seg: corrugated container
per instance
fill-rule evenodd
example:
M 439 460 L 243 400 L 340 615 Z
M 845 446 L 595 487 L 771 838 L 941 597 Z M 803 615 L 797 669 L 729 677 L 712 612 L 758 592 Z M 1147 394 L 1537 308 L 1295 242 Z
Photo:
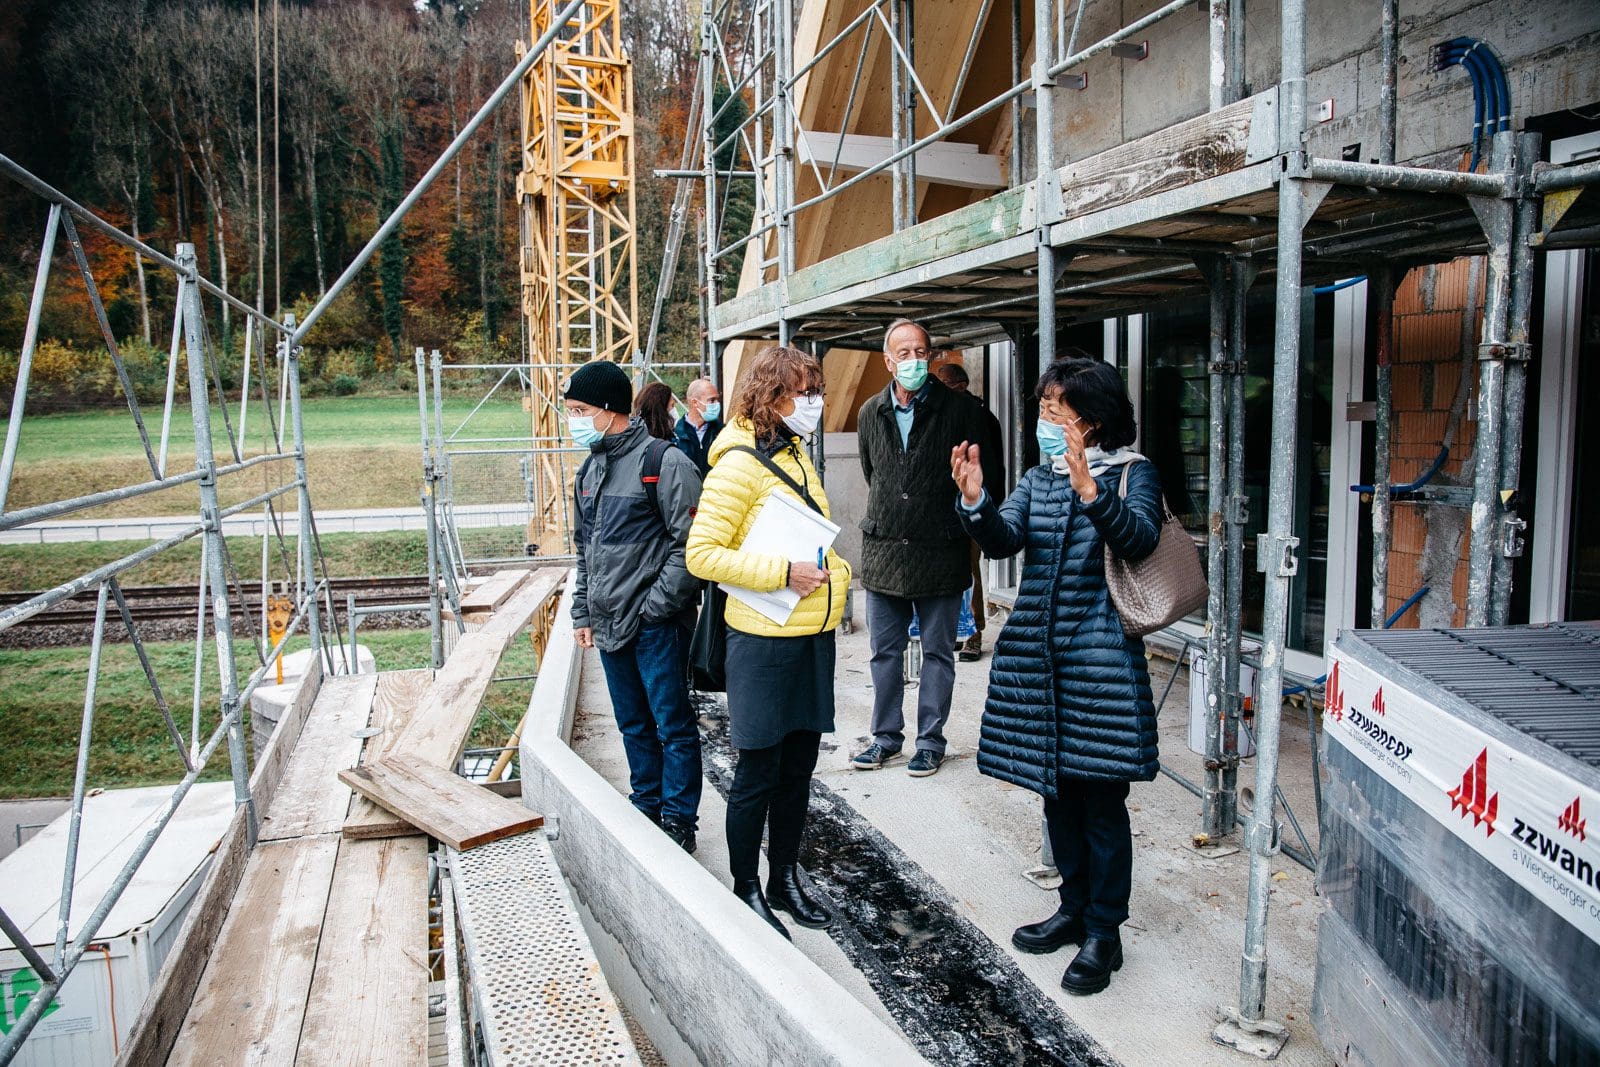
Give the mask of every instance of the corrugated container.
M 112 1064 L 179 932 L 234 810 L 230 782 L 195 784 L 101 927 L 97 939 L 70 975 L 48 1014 L 36 1025 L 14 1063 L 22 1067 L 94 1067 Z M 69 938 L 78 934 L 77 923 L 92 913 L 128 858 L 165 808 L 172 786 L 108 791 L 85 798 Z M 70 814 L 61 816 L 0 863 L 0 903 L 47 960 L 52 959 Z M 19 952 L 9 947 L 0 954 L 0 1030 L 8 1030 L 25 1009 L 39 981 Z
M 1595 1065 L 1600 1063 L 1600 824 L 1588 832 L 1588 815 L 1600 812 L 1600 624 L 1480 630 L 1347 632 L 1335 643 L 1324 716 L 1324 801 L 1318 885 L 1327 909 L 1319 924 L 1314 1022 L 1325 1047 L 1340 1063 L 1422 1065 L 1509 1064 Z

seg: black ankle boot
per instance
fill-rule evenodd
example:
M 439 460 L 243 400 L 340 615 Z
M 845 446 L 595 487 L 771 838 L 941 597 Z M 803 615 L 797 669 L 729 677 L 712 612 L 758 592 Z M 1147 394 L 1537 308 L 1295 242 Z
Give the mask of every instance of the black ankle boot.
M 733 884 L 733 894 L 742 901 L 786 939 L 792 940 L 786 928 L 769 907 L 758 880 L 735 880 Z
M 1102 991 L 1109 985 L 1112 972 L 1121 968 L 1123 964 L 1123 953 L 1119 938 L 1090 935 L 1085 941 L 1082 948 L 1066 970 L 1061 985 L 1068 993 L 1076 995 L 1090 995 Z
M 1086 935 L 1083 920 L 1078 916 L 1059 910 L 1041 922 L 1021 926 L 1014 931 L 1012 942 L 1015 947 L 1025 952 L 1040 954 L 1053 952 L 1067 944 L 1082 944 Z
M 831 917 L 819 902 L 808 894 L 799 875 L 799 867 L 793 864 L 772 867 L 766 887 L 766 895 L 770 907 L 788 912 L 800 926 L 815 929 L 823 929 L 831 925 Z

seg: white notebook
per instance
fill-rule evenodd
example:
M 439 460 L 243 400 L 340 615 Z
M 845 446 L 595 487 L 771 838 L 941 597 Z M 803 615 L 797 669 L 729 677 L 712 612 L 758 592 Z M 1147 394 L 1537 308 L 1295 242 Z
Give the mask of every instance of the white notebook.
M 840 532 L 840 527 L 775 486 L 769 493 L 739 550 L 766 555 L 776 555 L 790 561 L 815 561 L 819 549 L 825 553 Z M 786 623 L 801 598 L 798 593 L 786 586 L 774 592 L 761 592 L 720 582 L 730 597 L 748 605 L 779 625 Z

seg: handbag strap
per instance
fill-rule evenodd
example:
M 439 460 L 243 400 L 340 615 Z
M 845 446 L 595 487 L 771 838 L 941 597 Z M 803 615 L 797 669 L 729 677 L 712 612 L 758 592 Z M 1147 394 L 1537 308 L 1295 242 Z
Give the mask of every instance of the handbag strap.
M 1119 485 L 1119 498 L 1125 500 L 1126 496 L 1129 472 L 1134 463 L 1139 461 L 1135 460 L 1122 465 L 1123 467 Z M 1161 500 L 1164 520 L 1169 521 L 1175 518 L 1166 500 L 1164 491 L 1161 493 Z
M 823 510 L 816 502 L 806 488 L 797 481 L 771 458 L 757 449 L 749 446 L 738 445 L 729 447 L 728 451 L 739 451 L 751 454 L 769 471 L 801 497 L 808 506 L 819 515 L 824 515 Z

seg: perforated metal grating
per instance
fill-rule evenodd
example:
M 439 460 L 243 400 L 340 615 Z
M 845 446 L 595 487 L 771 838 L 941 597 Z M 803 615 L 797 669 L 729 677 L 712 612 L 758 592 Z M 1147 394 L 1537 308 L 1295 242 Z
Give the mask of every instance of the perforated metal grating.
M 481 1013 L 484 1041 L 495 1065 L 640 1064 L 640 1059 L 620 1010 L 602 972 L 543 832 L 535 831 L 459 853 L 447 850 L 475 999 Z

